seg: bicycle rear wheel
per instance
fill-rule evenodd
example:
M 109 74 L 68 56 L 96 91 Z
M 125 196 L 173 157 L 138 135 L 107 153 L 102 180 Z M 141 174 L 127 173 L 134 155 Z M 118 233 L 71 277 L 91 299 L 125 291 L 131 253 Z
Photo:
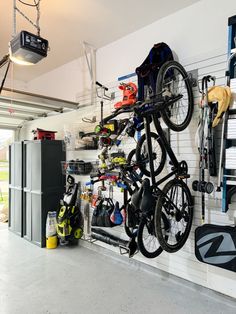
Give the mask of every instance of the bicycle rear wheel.
M 158 256 L 162 253 L 163 250 L 155 234 L 154 221 L 153 215 L 149 217 L 142 218 L 138 228 L 138 233 L 137 238 L 138 246 L 140 251 L 145 257 L 150 258 L 154 258 Z
M 154 166 L 154 173 L 156 177 L 162 170 L 164 166 L 166 158 L 166 151 L 164 146 L 159 136 L 155 133 L 151 132 L 150 134 L 152 146 L 152 155 Z M 149 177 L 150 177 L 150 170 L 147 145 L 146 134 L 145 134 L 143 135 L 142 135 L 137 144 L 136 151 L 136 160 L 142 173 Z
M 124 228 L 126 233 L 128 237 L 133 238 L 137 237 L 139 219 L 138 218 L 138 213 L 135 213 L 133 208 L 131 207 L 132 205 L 128 203 L 125 209 L 126 213 L 124 224 Z
M 178 132 L 184 130 L 189 124 L 191 120 L 193 112 L 194 105 L 193 98 L 193 94 L 191 84 L 187 73 L 181 64 L 175 61 L 170 61 L 165 63 L 160 69 L 157 77 L 156 88 L 156 93 L 157 95 L 161 94 L 166 101 L 171 100 L 177 99 L 175 102 L 168 106 L 160 112 L 163 119 L 167 126 L 173 130 Z
M 140 168 L 137 164 L 136 157 L 136 149 L 133 149 L 133 151 L 132 149 L 128 155 L 127 160 L 127 164 L 133 166 L 134 166 L 133 171 L 133 172 L 135 175 L 136 179 L 142 180 L 141 179 L 143 175 L 142 172 Z
M 173 179 L 167 183 L 164 187 L 161 195 L 159 196 L 156 207 L 154 220 L 156 233 L 161 246 L 164 250 L 170 253 L 174 253 L 183 247 L 189 235 L 192 223 L 193 215 L 193 206 L 192 197 L 188 187 L 182 180 L 178 179 Z M 168 228 L 162 228 L 164 216 L 168 224 Z

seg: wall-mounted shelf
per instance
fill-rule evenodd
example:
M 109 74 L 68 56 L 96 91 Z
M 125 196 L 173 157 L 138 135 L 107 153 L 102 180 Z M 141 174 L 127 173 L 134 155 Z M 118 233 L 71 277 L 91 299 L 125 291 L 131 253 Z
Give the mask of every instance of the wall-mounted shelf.
M 73 160 L 69 161 L 62 161 L 61 163 L 62 173 L 67 175 L 71 174 L 72 175 L 87 175 L 98 168 L 99 162 L 97 161 L 85 161 L 87 162 L 80 160 Z

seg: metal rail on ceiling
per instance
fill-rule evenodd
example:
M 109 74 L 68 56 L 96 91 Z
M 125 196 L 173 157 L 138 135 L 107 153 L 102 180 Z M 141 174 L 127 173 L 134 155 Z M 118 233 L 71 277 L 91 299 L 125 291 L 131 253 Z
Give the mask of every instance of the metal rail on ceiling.
M 11 113 L 11 109 L 13 113 L 25 115 L 31 115 L 37 117 L 46 117 L 47 115 L 47 113 L 42 111 L 43 112 L 31 110 L 26 110 L 18 108 L 16 108 L 15 109 L 14 104 L 10 109 L 9 106 L 5 106 L 1 104 L 0 107 L 0 111 L 5 112 Z
M 42 110 L 50 112 L 50 111 L 63 112 L 63 108 L 58 108 L 46 106 L 34 103 L 32 103 L 24 101 L 20 101 L 13 99 L 11 99 L 7 97 L 0 96 L 0 103 L 12 104 L 15 105 L 27 108 L 29 107 L 30 108 L 42 109 Z
M 17 130 L 19 128 L 18 125 L 14 124 L 9 124 L 5 123 L 7 124 L 0 123 L 0 129 L 9 130 Z
M 75 110 L 79 108 L 79 103 L 74 102 L 46 96 L 35 94 L 8 88 L 3 88 L 2 92 L 0 96 L 0 129 L 14 129 L 21 128 L 23 121 L 30 121 L 40 117 L 46 117 L 49 112 L 54 112 L 63 113 L 63 110 L 66 109 Z M 18 124 L 13 124 L 2 122 L 1 118 L 5 119 L 5 118 L 21 120 L 22 122 Z M 7 111 L 10 114 L 6 114 Z
M 78 109 L 79 105 L 79 103 L 74 102 L 46 96 L 42 95 L 35 94 L 23 91 L 16 90 L 14 89 L 12 90 L 8 88 L 3 88 L 2 93 L 0 97 L 0 101 L 7 99 L 10 99 L 12 103 L 13 102 L 20 105 L 30 107 L 32 104 L 32 108 L 36 108 L 44 110 L 45 107 L 46 109 L 45 110 L 55 111 L 59 111 L 63 108 L 74 109 L 74 110 Z
M 16 114 L 15 113 L 11 114 L 4 114 L 0 112 L 0 118 L 3 117 L 3 118 L 14 119 L 21 120 L 30 121 L 34 120 L 34 117 L 32 116 L 28 116 Z M 1 112 L 1 107 L 0 110 Z

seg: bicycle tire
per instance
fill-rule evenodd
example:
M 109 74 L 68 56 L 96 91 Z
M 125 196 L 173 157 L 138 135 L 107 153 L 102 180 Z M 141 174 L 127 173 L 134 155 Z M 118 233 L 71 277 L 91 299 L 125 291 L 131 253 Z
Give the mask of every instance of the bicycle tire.
M 155 223 L 155 230 L 160 244 L 162 248 L 166 251 L 170 253 L 174 253 L 182 248 L 187 240 L 191 229 L 193 217 L 193 204 L 192 197 L 190 191 L 188 187 L 182 180 L 178 179 L 173 179 L 166 184 L 163 189 L 162 192 L 157 201 L 155 212 L 154 225 Z M 171 233 L 177 227 L 183 227 L 182 223 L 186 223 L 184 232 L 174 232 L 174 238 L 176 242 L 175 244 L 171 244 L 170 242 L 172 238 Z M 181 197 L 182 205 L 177 205 L 178 199 L 178 193 L 175 201 L 175 193 L 173 196 L 173 191 L 174 193 L 179 186 L 181 189 L 182 195 Z M 169 224 L 167 230 L 163 231 L 162 225 L 163 215 L 167 219 Z M 179 208 L 178 212 L 172 204 L 174 204 Z M 170 192 L 170 195 L 167 194 Z
M 148 218 L 144 217 L 143 217 L 139 225 L 138 230 L 137 237 L 137 241 L 139 249 L 142 254 L 143 255 L 148 258 L 154 258 L 160 255 L 163 251 L 162 247 L 161 246 L 158 242 L 158 240 L 155 234 L 155 231 L 153 217 Z M 156 245 L 158 246 L 152 250 L 148 249 L 144 239 L 145 232 L 147 229 L 148 236 L 152 238 L 146 243 L 150 244 L 152 240 L 155 246 Z
M 126 234 L 129 238 L 133 238 L 137 236 L 138 228 L 138 226 L 132 227 L 131 228 L 128 224 L 128 212 L 126 207 L 125 211 L 126 210 L 125 220 L 124 223 L 124 227 Z M 129 204 L 127 204 L 127 206 L 132 206 Z
M 134 156 L 135 158 L 135 162 L 136 160 L 136 155 L 135 157 L 136 150 L 134 149 L 132 149 L 129 153 L 126 160 L 128 165 L 129 165 L 133 164 L 131 163 L 134 162 Z
M 125 216 L 124 225 L 124 229 L 126 233 L 126 235 L 130 238 L 135 238 L 137 235 L 137 231 L 139 222 L 139 218 L 137 222 L 137 214 L 135 211 L 135 209 L 130 209 L 132 208 L 128 207 L 133 205 L 129 202 L 128 202 L 124 204 Z M 132 195 L 134 191 L 129 184 L 126 183 L 127 187 L 127 192 L 130 196 Z M 132 226 L 129 226 L 129 219 L 133 220 Z M 133 217 L 131 218 L 129 218 L 129 214 L 133 215 Z M 126 198 L 129 199 L 129 197 Z
M 137 164 L 136 159 L 136 149 L 133 149 L 133 151 L 132 149 L 128 155 L 127 160 L 127 164 L 132 165 Z M 137 172 L 136 173 L 137 179 L 138 177 L 141 181 L 141 179 L 143 175 L 141 170 L 139 166 L 137 165 L 133 171 Z
M 148 156 L 146 152 L 145 154 L 147 155 L 143 156 L 142 148 L 143 149 L 146 138 L 146 134 L 143 134 L 139 140 L 137 144 L 136 151 L 136 160 L 142 173 L 147 176 L 150 177 L 150 171 L 146 168 L 150 161 L 146 162 L 143 160 L 148 159 Z M 160 138 L 156 133 L 150 132 L 150 135 L 153 140 L 158 143 L 158 145 L 160 148 L 160 156 L 158 161 L 157 159 L 157 166 L 155 170 L 154 168 L 154 172 L 155 176 L 156 176 L 161 173 L 164 167 L 166 159 L 166 151 L 164 146 Z M 155 168 L 155 164 L 154 162 L 154 166 Z
M 156 95 L 162 94 L 164 97 L 163 90 L 165 89 L 164 86 L 169 86 L 166 90 L 170 88 L 170 82 L 176 85 L 175 83 L 179 84 L 179 81 L 176 80 L 176 70 L 181 75 L 186 86 L 187 100 L 187 113 L 182 122 L 178 124 L 178 120 L 181 115 L 179 108 L 182 108 L 182 112 L 184 107 L 185 106 L 179 106 L 179 101 L 182 100 L 177 101 L 160 112 L 163 119 L 165 123 L 168 127 L 174 131 L 179 132 L 184 130 L 189 124 L 191 120 L 193 112 L 194 106 L 193 94 L 191 84 L 187 73 L 181 64 L 175 61 L 170 61 L 165 63 L 160 69 L 158 73 L 156 85 Z M 172 119 L 174 119 L 174 114 L 175 110 L 179 112 L 176 115 L 177 124 L 175 123 Z M 174 79 L 171 80 L 172 76 Z M 165 82 L 166 79 L 166 84 Z

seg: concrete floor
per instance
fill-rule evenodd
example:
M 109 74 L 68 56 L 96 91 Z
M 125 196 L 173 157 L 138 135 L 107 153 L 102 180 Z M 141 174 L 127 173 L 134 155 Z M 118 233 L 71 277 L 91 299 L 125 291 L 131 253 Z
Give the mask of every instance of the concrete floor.
M 40 313 L 51 314 L 115 314 L 120 313 L 137 314 L 154 313 L 169 314 L 222 313 L 236 313 L 236 304 L 232 299 L 212 293 L 203 294 L 198 287 L 188 285 L 145 271 L 141 271 L 125 262 L 95 252 L 83 247 L 71 248 L 64 247 L 52 250 L 41 249 L 22 239 L 7 230 L 6 226 L 0 225 L 0 314 L 36 314 Z

